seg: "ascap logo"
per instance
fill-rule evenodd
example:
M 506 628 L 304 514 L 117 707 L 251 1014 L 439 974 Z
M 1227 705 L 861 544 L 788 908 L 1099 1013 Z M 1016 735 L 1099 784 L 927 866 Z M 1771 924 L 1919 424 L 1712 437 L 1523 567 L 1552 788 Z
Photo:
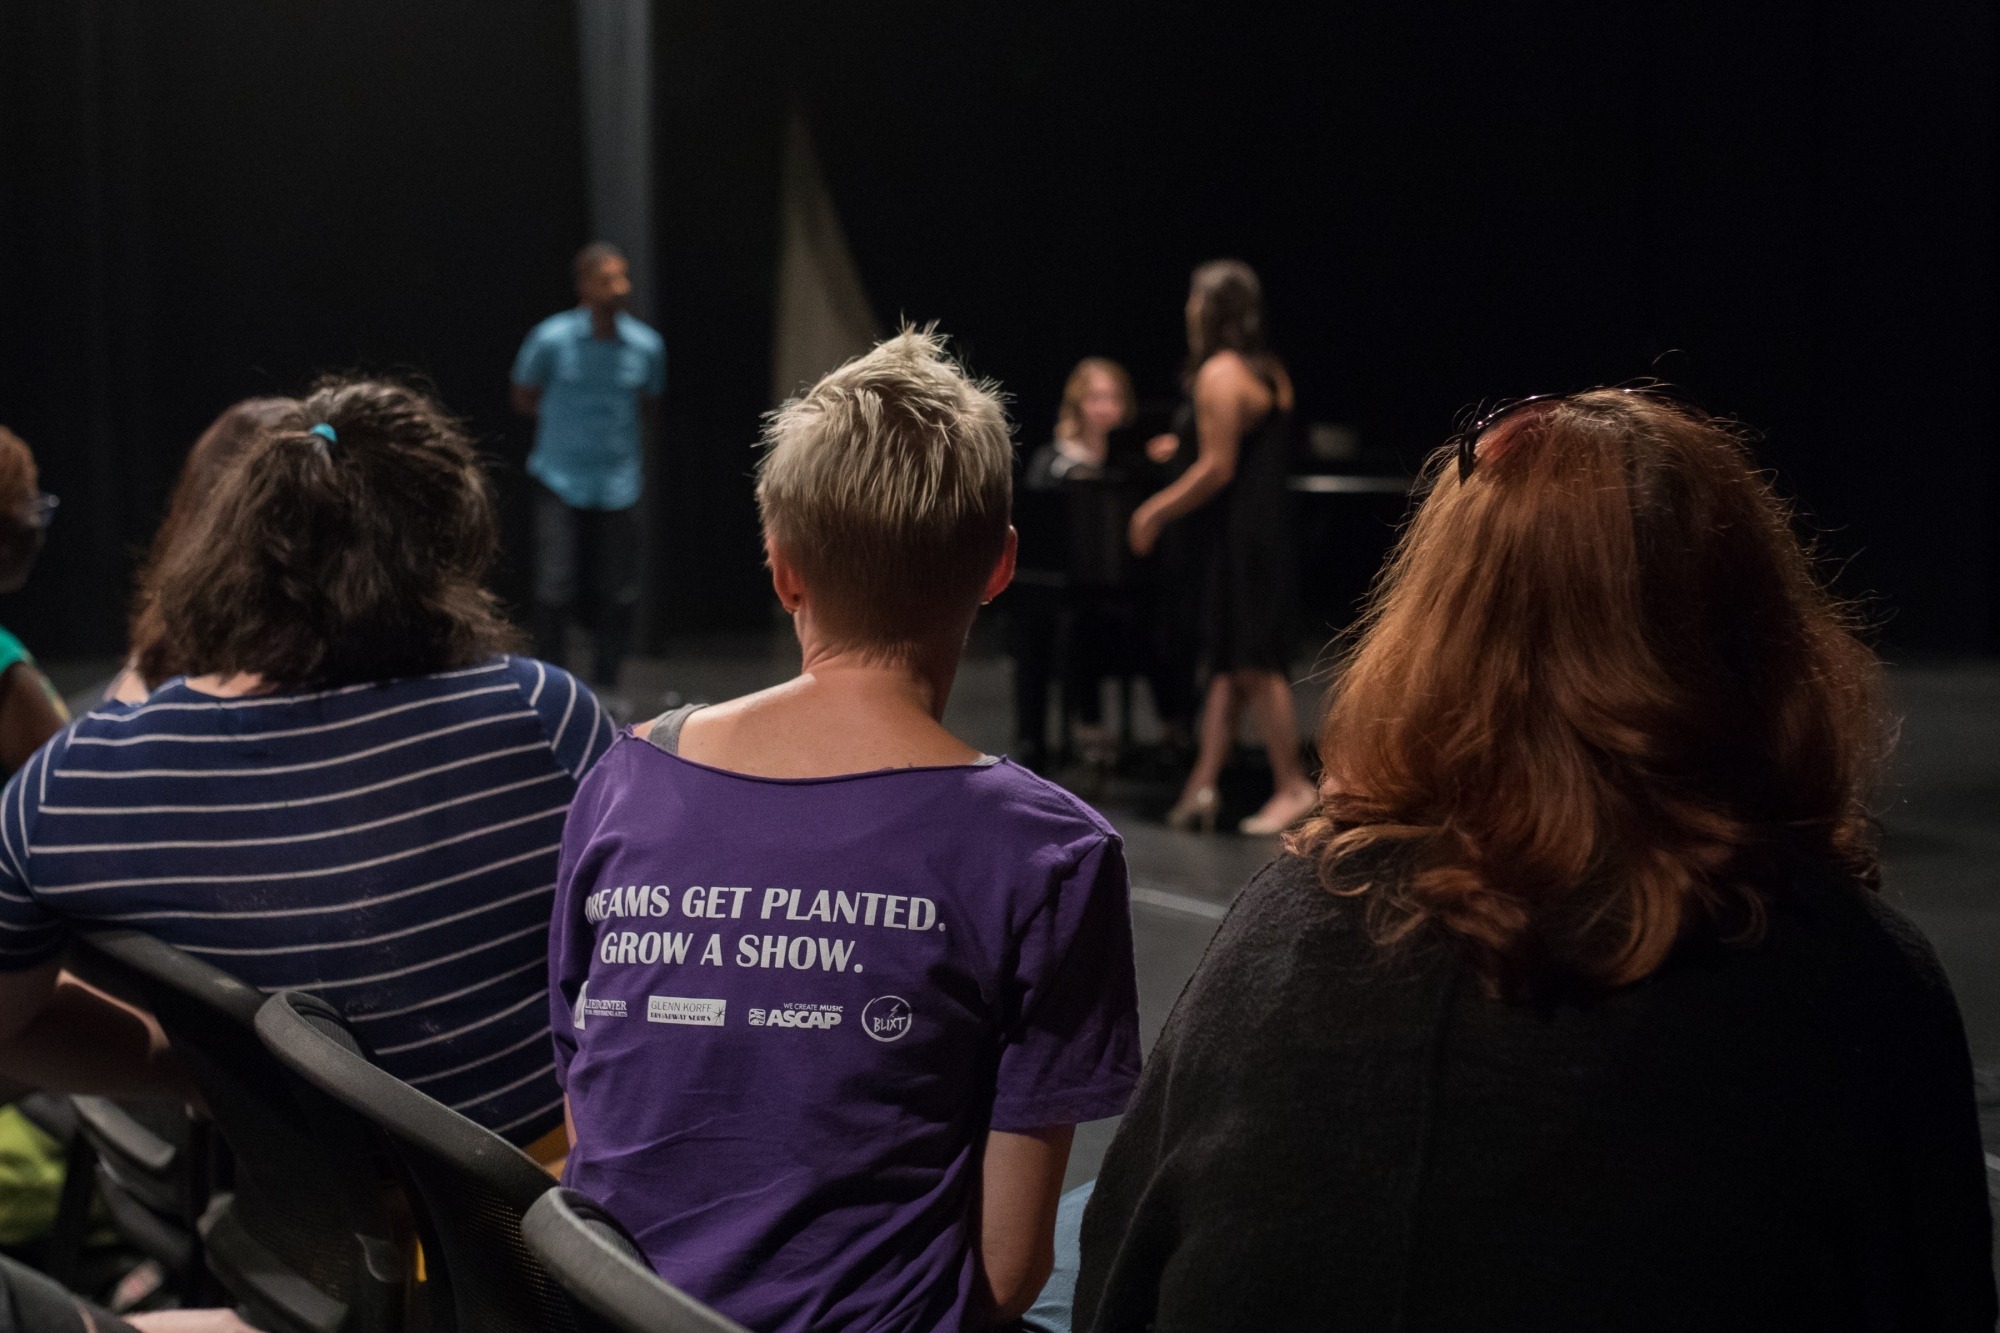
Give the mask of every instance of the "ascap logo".
M 909 1003 L 900 996 L 882 996 L 872 1000 L 863 1008 L 861 1019 L 862 1030 L 871 1038 L 881 1042 L 893 1042 L 908 1034 L 913 1024 L 913 1015 Z
M 648 1022 L 670 1024 L 705 1026 L 724 1026 L 727 1001 L 720 999 L 655 996 L 648 996 L 647 1016 Z
M 756 1026 L 828 1030 L 842 1023 L 843 1006 L 794 1002 L 786 1004 L 783 1008 L 751 1009 L 747 1012 L 748 1024 Z

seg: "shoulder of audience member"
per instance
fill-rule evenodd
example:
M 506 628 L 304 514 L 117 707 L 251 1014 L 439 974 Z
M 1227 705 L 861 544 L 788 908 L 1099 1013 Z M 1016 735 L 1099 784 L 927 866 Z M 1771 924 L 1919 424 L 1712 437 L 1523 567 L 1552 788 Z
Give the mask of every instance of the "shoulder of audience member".
M 1874 1002 L 1895 1001 L 1929 1009 L 1955 1009 L 1953 989 L 1936 951 L 1919 926 L 1885 897 L 1837 871 L 1814 867 L 1797 872 L 1786 895 L 1815 921 L 1834 952 L 1830 960 L 1837 972 L 1848 980 L 1842 986 L 1863 989 Z M 1782 897 L 1773 916 L 1773 934 L 1783 935 L 1786 903 Z
M 1122 836 L 1095 808 L 1062 787 L 1005 758 L 984 771 L 992 779 L 999 816 L 1038 826 L 1052 835 L 1051 840 L 1069 843 L 1094 843 L 1107 840 L 1122 846 Z
M 579 677 L 563 668 L 530 656 L 506 654 L 501 658 L 522 699 L 538 714 L 550 745 L 560 750 L 583 746 L 583 771 L 595 765 L 610 748 L 620 730 L 588 685 Z
M 10 814 L 19 814 L 31 821 L 39 814 L 39 807 L 49 789 L 60 780 L 60 763 L 72 740 L 79 734 L 116 735 L 104 726 L 110 719 L 99 717 L 100 708 L 72 719 L 34 751 L 29 758 L 0 785 L 5 790 L 0 805 Z M 132 705 L 111 705 L 118 712 L 130 712 Z
M 1236 957 L 1259 961 L 1272 951 L 1302 952 L 1317 964 L 1340 970 L 1381 962 L 1362 897 L 1346 892 L 1394 873 L 1393 866 L 1381 864 L 1342 866 L 1329 878 L 1318 861 L 1286 852 L 1275 857 L 1257 872 L 1235 898 L 1210 947 L 1210 962 L 1226 969 Z M 1396 952 L 1406 962 L 1416 963 L 1429 956 L 1428 930 Z M 1275 983 L 1279 974 L 1266 972 L 1258 961 L 1249 969 L 1261 979 L 1258 984 Z

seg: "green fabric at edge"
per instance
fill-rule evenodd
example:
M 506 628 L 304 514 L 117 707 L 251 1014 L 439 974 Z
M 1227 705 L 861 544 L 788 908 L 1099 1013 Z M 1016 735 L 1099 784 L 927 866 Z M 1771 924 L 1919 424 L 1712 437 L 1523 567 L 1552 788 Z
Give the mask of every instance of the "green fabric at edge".
M 57 1215 L 66 1164 L 59 1144 L 32 1122 L 14 1105 L 0 1106 L 0 1245 L 15 1246 L 46 1235 Z

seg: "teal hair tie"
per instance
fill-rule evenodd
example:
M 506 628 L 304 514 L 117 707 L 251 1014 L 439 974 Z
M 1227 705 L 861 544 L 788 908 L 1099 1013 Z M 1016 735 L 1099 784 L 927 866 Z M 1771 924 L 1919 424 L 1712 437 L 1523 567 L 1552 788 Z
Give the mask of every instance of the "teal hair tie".
M 310 427 L 308 432 L 319 436 L 329 443 L 337 443 L 337 433 L 329 423 L 321 422 Z

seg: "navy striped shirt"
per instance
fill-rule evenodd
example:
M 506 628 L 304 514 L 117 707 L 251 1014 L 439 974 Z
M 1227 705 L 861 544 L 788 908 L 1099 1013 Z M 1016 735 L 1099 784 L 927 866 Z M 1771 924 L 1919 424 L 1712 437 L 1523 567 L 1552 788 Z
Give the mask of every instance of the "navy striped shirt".
M 529 1142 L 561 1122 L 547 1014 L 547 940 L 560 835 L 579 778 L 608 748 L 615 728 L 592 694 L 564 670 L 530 659 L 511 657 L 436 675 L 306 693 L 217 698 L 171 680 L 139 705 L 104 705 L 45 745 L 0 793 L 0 970 L 22 970 L 60 954 L 71 922 L 137 927 L 267 990 L 305 988 L 340 1006 L 386 1070 L 516 1142 Z

